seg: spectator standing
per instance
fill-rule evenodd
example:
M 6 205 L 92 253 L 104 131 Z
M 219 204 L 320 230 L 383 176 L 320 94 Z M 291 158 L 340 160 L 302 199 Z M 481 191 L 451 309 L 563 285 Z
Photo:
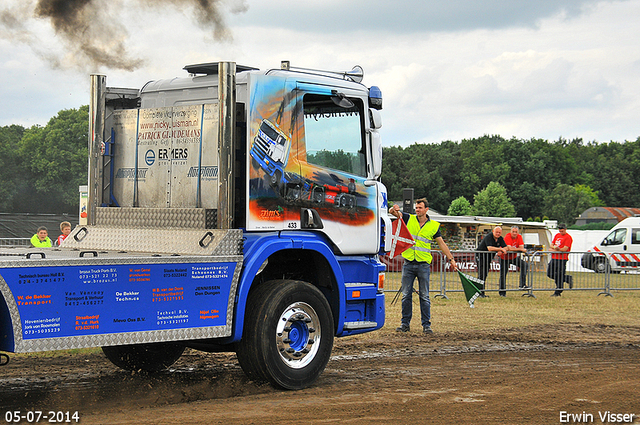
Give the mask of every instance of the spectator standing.
M 496 253 L 507 254 L 507 249 L 506 244 L 502 236 L 502 228 L 499 226 L 495 226 L 493 230 L 484 237 L 476 250 L 476 260 L 478 267 L 478 278 L 483 281 L 485 281 L 489 271 L 490 264 Z M 481 296 L 485 296 L 483 292 Z
M 513 264 L 520 269 L 520 274 L 519 289 L 528 289 L 526 282 L 526 277 L 528 269 L 528 263 L 520 258 L 519 253 L 526 253 L 522 236 L 519 232 L 519 226 L 512 226 L 510 232 L 503 238 L 509 253 L 499 253 L 500 261 L 500 272 L 499 295 L 504 297 L 506 294 L 506 278 L 508 270 L 511 264 Z
M 563 288 L 563 284 L 566 278 L 566 266 L 573 240 L 571 236 L 567 233 L 567 229 L 565 224 L 562 223 L 558 225 L 558 232 L 554 237 L 550 249 L 552 252 L 552 258 L 547 270 L 547 276 L 555 280 L 556 290 L 551 296 L 561 296 Z

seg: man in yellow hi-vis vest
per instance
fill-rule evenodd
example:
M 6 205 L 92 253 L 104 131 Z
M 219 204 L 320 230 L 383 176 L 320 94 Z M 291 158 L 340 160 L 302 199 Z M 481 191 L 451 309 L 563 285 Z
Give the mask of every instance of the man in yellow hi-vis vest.
M 412 316 L 412 299 L 413 285 L 416 278 L 418 278 L 422 328 L 425 334 L 432 334 L 431 323 L 429 288 L 430 266 L 432 260 L 431 245 L 434 241 L 438 243 L 440 250 L 444 253 L 454 270 L 457 270 L 457 265 L 451 252 L 441 236 L 439 223 L 430 219 L 427 213 L 429 207 L 426 199 L 422 198 L 416 201 L 415 215 L 400 212 L 400 206 L 394 205 L 390 208 L 389 212 L 405 222 L 416 243 L 413 247 L 409 248 L 402 253 L 404 259 L 401 288 L 402 296 L 402 314 L 401 325 L 395 331 L 406 332 L 410 331 L 410 323 Z

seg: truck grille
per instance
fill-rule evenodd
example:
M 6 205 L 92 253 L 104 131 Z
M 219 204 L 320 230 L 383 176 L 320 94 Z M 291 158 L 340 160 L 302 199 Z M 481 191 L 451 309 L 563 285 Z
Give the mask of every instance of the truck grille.
M 269 146 L 269 142 L 262 138 L 259 132 L 254 141 L 252 148 L 252 155 L 256 156 L 257 159 L 263 160 L 267 158 L 267 154 Z

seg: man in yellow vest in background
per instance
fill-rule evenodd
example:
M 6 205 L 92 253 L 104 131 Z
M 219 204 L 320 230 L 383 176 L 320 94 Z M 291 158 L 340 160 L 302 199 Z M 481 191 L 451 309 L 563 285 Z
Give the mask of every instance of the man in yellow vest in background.
M 401 326 L 395 330 L 399 332 L 409 332 L 412 315 L 412 296 L 414 281 L 418 278 L 420 304 L 423 333 L 432 334 L 429 291 L 430 266 L 432 261 L 431 244 L 435 241 L 454 269 L 457 270 L 457 265 L 451 252 L 441 236 L 439 223 L 430 219 L 427 213 L 429 208 L 426 198 L 416 200 L 415 215 L 408 214 L 400 211 L 399 205 L 394 205 L 390 208 L 389 213 L 404 221 L 416 244 L 403 252 L 404 262 L 402 272 L 401 290 L 402 294 L 402 313 Z

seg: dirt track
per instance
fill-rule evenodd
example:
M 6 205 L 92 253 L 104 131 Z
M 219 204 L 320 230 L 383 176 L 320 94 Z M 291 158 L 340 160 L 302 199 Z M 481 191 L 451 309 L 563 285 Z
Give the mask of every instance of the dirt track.
M 0 413 L 12 410 L 79 411 L 82 423 L 137 424 L 176 423 L 205 424 L 345 423 L 472 424 L 561 424 L 561 412 L 593 414 L 593 423 L 602 423 L 598 413 L 640 414 L 640 328 L 565 324 L 554 327 L 533 327 L 505 331 L 500 334 L 436 334 L 427 338 L 418 333 L 401 334 L 385 331 L 367 336 L 338 339 L 327 369 L 313 387 L 300 391 L 283 391 L 249 381 L 242 372 L 233 354 L 211 354 L 189 351 L 167 372 L 151 376 L 124 372 L 111 365 L 101 354 L 66 354 L 53 357 L 14 356 L 10 364 L 0 368 Z

